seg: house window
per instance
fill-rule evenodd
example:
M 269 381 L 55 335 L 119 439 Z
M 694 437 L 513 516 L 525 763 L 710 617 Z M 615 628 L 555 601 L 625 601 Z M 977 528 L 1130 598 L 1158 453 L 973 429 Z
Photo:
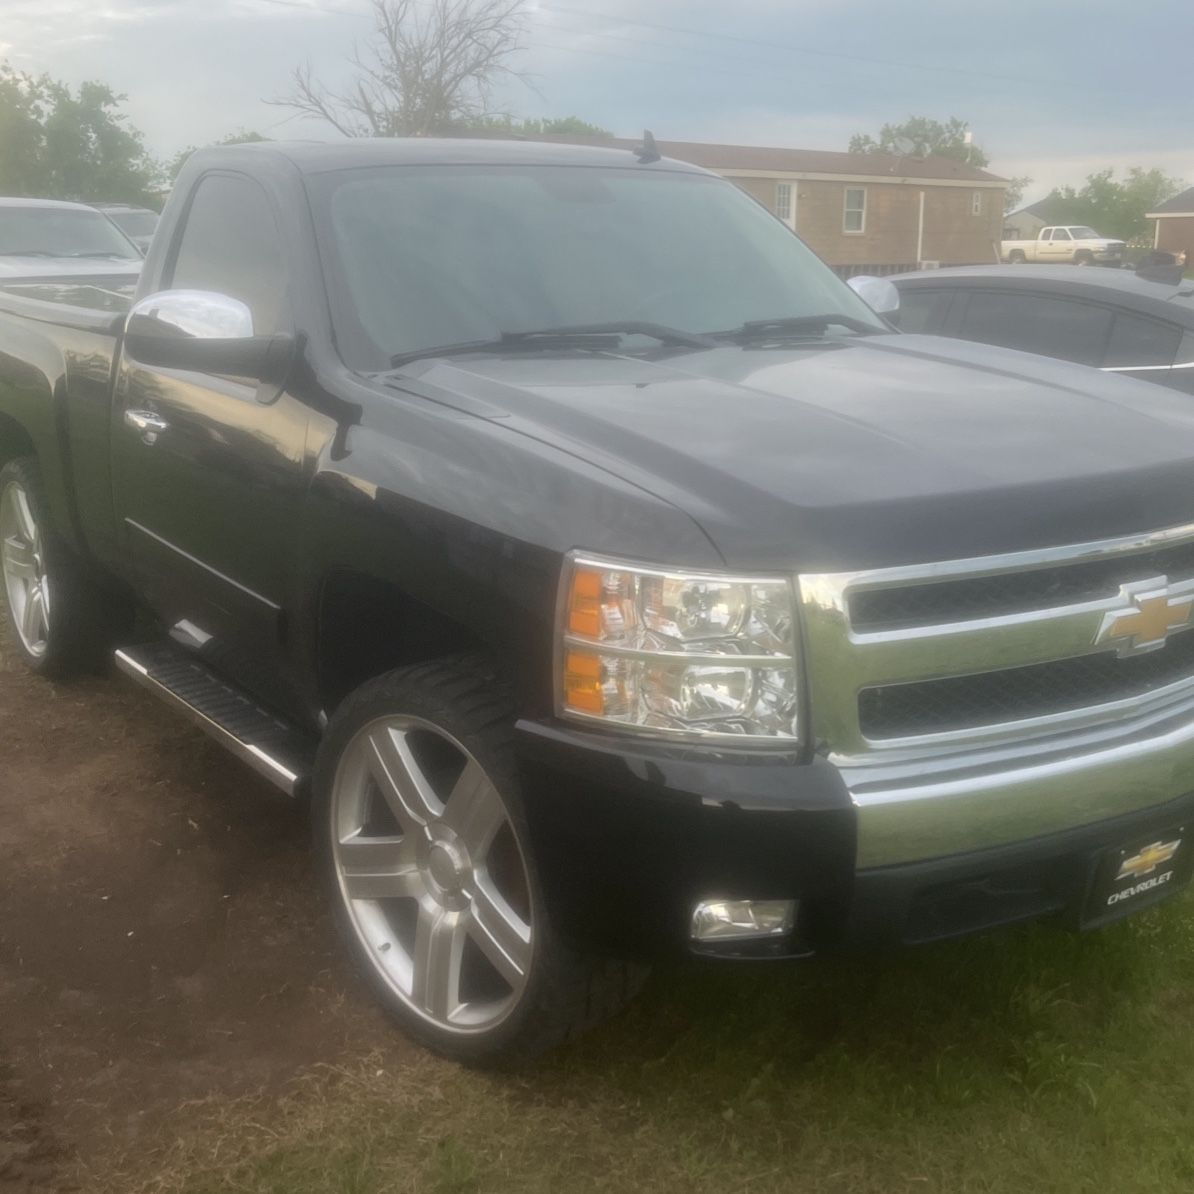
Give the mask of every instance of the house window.
M 865 229 L 866 199 L 866 189 L 859 187 L 846 187 L 845 192 L 843 218 L 843 233 L 851 234 L 863 233 Z
M 775 194 L 775 213 L 779 219 L 790 226 L 792 225 L 792 189 L 790 183 L 777 183 Z
M 975 191 L 972 195 L 972 202 L 971 207 L 972 211 L 972 215 L 977 217 L 982 215 L 982 191 Z

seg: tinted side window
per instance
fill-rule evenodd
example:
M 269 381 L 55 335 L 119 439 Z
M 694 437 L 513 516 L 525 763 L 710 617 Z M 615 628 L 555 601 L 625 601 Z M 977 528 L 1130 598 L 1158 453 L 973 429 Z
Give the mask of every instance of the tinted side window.
M 253 312 L 255 333 L 265 335 L 278 331 L 285 306 L 286 277 L 279 233 L 264 191 L 250 179 L 234 176 L 212 174 L 200 181 L 186 216 L 169 286 L 174 289 L 201 289 L 225 294 L 245 302 Z
M 1115 316 L 1104 364 L 1108 366 L 1173 365 L 1181 338 L 1181 330 L 1175 326 L 1150 318 L 1121 313 Z
M 900 306 L 895 322 L 902 331 L 913 333 L 939 333 L 943 325 L 953 292 L 943 289 L 931 289 L 909 288 L 900 291 Z
M 970 293 L 959 335 L 967 339 L 1095 366 L 1102 364 L 1112 317 L 1108 309 L 1066 299 L 1012 292 L 974 290 Z

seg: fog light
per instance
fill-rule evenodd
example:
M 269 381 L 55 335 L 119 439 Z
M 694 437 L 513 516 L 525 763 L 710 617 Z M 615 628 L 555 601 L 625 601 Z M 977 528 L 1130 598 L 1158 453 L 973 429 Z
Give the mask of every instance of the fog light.
M 797 902 L 793 900 L 716 900 L 700 902 L 694 909 L 691 926 L 691 938 L 703 942 L 740 940 L 779 937 L 789 934 L 794 926 Z

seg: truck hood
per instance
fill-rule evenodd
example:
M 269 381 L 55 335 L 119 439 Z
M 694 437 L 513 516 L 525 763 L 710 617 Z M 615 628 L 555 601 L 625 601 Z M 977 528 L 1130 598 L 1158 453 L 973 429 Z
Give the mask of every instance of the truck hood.
M 462 356 L 423 364 L 417 386 L 427 397 L 479 414 L 576 454 L 675 504 L 699 522 L 731 567 L 829 570 L 934 561 L 1087 541 L 1194 522 L 1194 402 L 1165 388 L 1018 352 L 929 336 L 884 335 L 791 347 L 660 353 L 650 360 L 612 355 Z
M 9 279 L 79 278 L 100 276 L 112 278 L 135 277 L 140 273 L 142 261 L 114 257 L 104 258 L 56 258 L 0 255 L 0 278 Z

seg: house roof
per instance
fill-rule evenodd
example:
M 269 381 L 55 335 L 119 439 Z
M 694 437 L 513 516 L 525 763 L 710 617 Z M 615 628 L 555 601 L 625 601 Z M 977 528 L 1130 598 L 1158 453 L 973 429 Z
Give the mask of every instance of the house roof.
M 658 151 L 665 156 L 719 172 L 741 170 L 799 174 L 855 175 L 865 176 L 890 175 L 900 178 L 968 182 L 1002 183 L 1005 179 L 951 158 L 933 155 L 921 158 L 884 153 L 853 153 L 785 148 L 657 140 Z M 632 149 L 640 143 L 641 138 L 614 138 L 554 135 L 545 135 L 533 139 Z
M 1160 204 L 1151 212 L 1147 213 L 1149 217 L 1156 215 L 1187 214 L 1194 216 L 1194 187 L 1190 187 Z
M 1050 222 L 1050 213 L 1055 212 L 1056 200 L 1051 197 L 1047 197 L 1008 214 L 1004 220 L 1013 218 L 1019 215 L 1029 215 L 1044 220 L 1046 224 Z

